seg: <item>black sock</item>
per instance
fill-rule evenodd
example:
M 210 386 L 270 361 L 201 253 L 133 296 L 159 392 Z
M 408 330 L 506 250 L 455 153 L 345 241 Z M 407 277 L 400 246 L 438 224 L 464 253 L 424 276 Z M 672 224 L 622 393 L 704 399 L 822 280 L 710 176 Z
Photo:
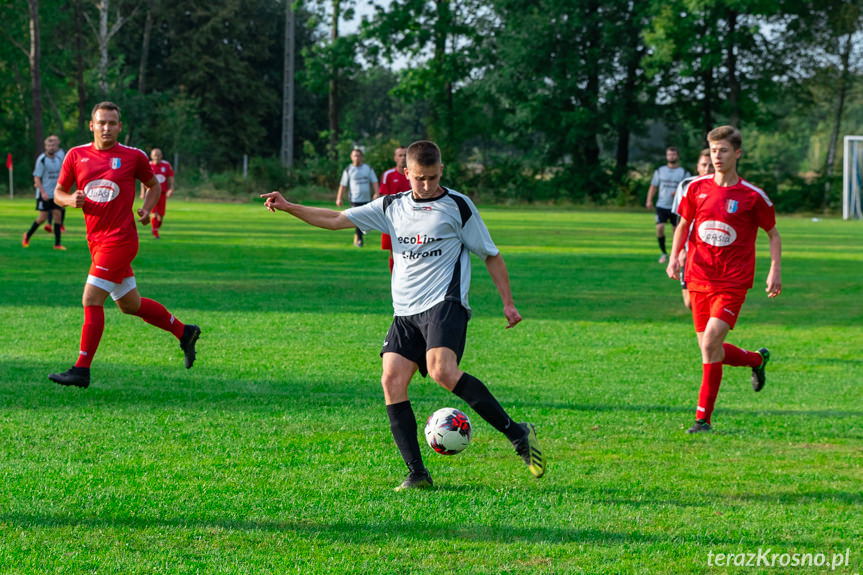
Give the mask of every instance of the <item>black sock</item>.
M 32 236 L 38 228 L 41 225 L 35 221 L 34 221 L 31 227 L 27 233 L 26 235 L 28 242 Z
M 64 225 L 65 221 L 66 212 L 65 207 L 63 208 L 61 208 L 61 225 Z
M 418 472 L 425 469 L 422 460 L 417 434 L 417 423 L 409 400 L 399 403 L 387 405 L 386 409 L 390 422 L 391 431 L 396 444 L 405 463 L 411 472 Z
M 523 428 L 514 422 L 487 388 L 480 380 L 468 374 L 464 373 L 454 388 L 453 393 L 468 403 L 480 416 L 497 430 L 506 435 L 511 441 L 520 439 L 524 434 Z
M 61 230 L 60 228 L 61 224 L 55 222 L 53 225 L 53 228 L 55 240 L 55 246 L 59 246 L 61 243 Z
M 666 254 L 666 236 L 662 236 L 657 238 L 660 249 L 663 254 Z

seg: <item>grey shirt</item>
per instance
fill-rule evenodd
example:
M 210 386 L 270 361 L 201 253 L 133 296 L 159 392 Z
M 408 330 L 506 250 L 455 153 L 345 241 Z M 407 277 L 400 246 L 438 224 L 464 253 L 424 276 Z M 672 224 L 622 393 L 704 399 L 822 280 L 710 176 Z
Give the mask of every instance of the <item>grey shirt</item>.
M 372 168 L 367 164 L 363 164 L 359 166 L 355 166 L 351 164 L 343 171 L 339 185 L 349 188 L 349 201 L 353 203 L 363 203 L 371 201 L 372 195 L 372 185 L 379 182 Z
M 50 158 L 43 153 L 37 159 L 32 176 L 41 178 L 43 188 L 49 197 L 53 199 L 55 190 L 59 177 L 65 154 L 64 150 L 59 150 L 55 153 L 53 158 Z M 36 197 L 39 198 L 40 194 L 38 189 L 36 189 Z
M 671 209 L 675 192 L 679 183 L 684 179 L 690 177 L 690 173 L 685 169 L 679 166 L 676 168 L 670 168 L 666 165 L 656 169 L 650 184 L 658 188 L 658 196 L 655 203 L 657 208 Z
M 412 192 L 383 196 L 366 205 L 345 210 L 346 216 L 363 231 L 373 229 L 389 234 L 392 239 L 394 266 L 391 282 L 394 312 L 397 317 L 418 314 L 445 300 L 458 302 L 469 311 L 468 296 L 471 276 L 470 251 L 484 260 L 499 253 L 473 202 L 467 196 L 446 188 L 443 196 L 430 200 L 414 200 Z

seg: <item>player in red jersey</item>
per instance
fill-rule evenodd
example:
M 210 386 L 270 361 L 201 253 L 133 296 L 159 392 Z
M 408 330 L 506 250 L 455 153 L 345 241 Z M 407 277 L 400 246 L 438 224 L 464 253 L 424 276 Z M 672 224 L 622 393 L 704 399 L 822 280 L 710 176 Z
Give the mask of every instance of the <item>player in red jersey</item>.
M 166 210 L 166 199 L 172 197 L 174 190 L 174 172 L 170 163 L 163 160 L 163 152 L 158 148 L 153 148 L 150 154 L 151 162 L 150 160 L 151 167 L 161 187 L 161 193 L 158 201 L 154 207 L 151 216 L 151 223 L 152 233 L 156 240 L 160 238 L 159 229 L 163 222 Z M 140 196 L 142 200 L 145 196 L 147 188 L 142 183 Z
M 374 195 L 373 200 L 384 195 L 391 195 L 412 190 L 411 189 L 410 181 L 404 172 L 407 164 L 407 149 L 401 146 L 395 149 L 394 155 L 395 167 L 385 172 L 382 177 L 379 191 Z M 381 249 L 389 250 L 389 269 L 392 274 L 394 265 L 391 238 L 388 234 L 382 234 L 381 239 Z
M 702 356 L 703 372 L 695 423 L 687 432 L 692 433 L 711 431 L 711 416 L 722 379 L 723 365 L 751 367 L 753 391 L 759 392 L 765 384 L 765 368 L 770 355 L 766 347 L 754 352 L 744 350 L 724 342 L 729 330 L 733 329 L 748 291 L 753 285 L 755 266 L 755 247 L 758 228 L 764 229 L 768 234 L 771 265 L 766 281 L 767 296 L 773 298 L 781 294 L 781 238 L 775 224 L 775 208 L 763 191 L 739 177 L 736 164 L 741 155 L 742 138 L 738 130 L 730 126 L 722 126 L 708 133 L 710 156 L 716 173 L 696 179 L 691 183 L 678 209 L 681 221 L 675 232 L 670 260 L 666 270 L 669 277 L 679 279 L 680 264 L 677 258 L 693 222 L 693 231 L 689 234 L 685 278 L 691 297 L 694 325 Z
M 94 135 L 93 143 L 72 148 L 65 158 L 55 192 L 55 199 L 59 205 L 83 209 L 92 263 L 83 293 L 84 320 L 78 359 L 73 367 L 62 373 L 49 375 L 49 379 L 59 384 L 87 388 L 90 382 L 90 366 L 104 330 L 104 304 L 109 294 L 123 313 L 134 315 L 176 336 L 184 353 L 186 368 L 191 368 L 196 356 L 195 345 L 201 331 L 198 326 L 180 322 L 158 302 L 139 296 L 131 264 L 138 250 L 138 237 L 132 212 L 135 195 L 135 179 L 140 180 L 148 188 L 143 207 L 137 210 L 138 220 L 145 227 L 150 221 L 150 214 L 160 195 L 160 186 L 143 151 L 117 143 L 122 126 L 119 107 L 110 101 L 95 105 L 91 116 L 90 129 Z M 78 191 L 69 193 L 75 185 Z

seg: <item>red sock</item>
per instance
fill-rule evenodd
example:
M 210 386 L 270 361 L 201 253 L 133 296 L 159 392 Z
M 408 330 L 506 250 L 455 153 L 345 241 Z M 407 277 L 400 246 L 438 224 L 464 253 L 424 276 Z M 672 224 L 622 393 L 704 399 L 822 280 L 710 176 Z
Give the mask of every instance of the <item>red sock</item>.
M 745 366 L 754 368 L 760 366 L 762 362 L 762 357 L 760 353 L 744 350 L 728 343 L 723 344 L 725 355 L 722 364 L 732 366 Z
M 722 363 L 718 362 L 716 363 L 703 364 L 703 377 L 699 395 L 698 406 L 696 412 L 696 419 L 701 419 L 706 420 L 709 424 L 722 379 Z
M 84 321 L 82 329 L 79 355 L 74 367 L 90 367 L 94 356 L 100 342 L 104 329 L 104 308 L 101 306 L 84 306 Z
M 146 322 L 171 333 L 179 340 L 182 336 L 185 325 L 173 316 L 166 308 L 156 301 L 146 298 L 141 298 L 141 305 L 138 311 L 134 315 L 140 317 Z

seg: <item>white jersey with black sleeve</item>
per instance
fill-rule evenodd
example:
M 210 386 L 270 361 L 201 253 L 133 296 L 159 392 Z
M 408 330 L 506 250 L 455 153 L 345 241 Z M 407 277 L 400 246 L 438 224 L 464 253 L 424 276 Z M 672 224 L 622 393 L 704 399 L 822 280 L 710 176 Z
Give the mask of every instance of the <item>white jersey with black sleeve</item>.
M 456 301 L 469 311 L 468 294 L 471 277 L 470 251 L 484 260 L 499 253 L 473 202 L 465 195 L 445 188 L 444 194 L 431 200 L 414 199 L 411 191 L 381 197 L 368 204 L 346 210 L 345 215 L 364 232 L 373 229 L 389 234 L 392 238 L 394 266 L 391 282 L 394 312 L 397 317 L 418 314 L 443 301 Z
M 712 178 L 714 174 L 709 174 L 702 176 L 697 175 L 689 177 L 681 181 L 676 188 L 671 209 L 673 213 L 679 215 L 677 210 L 682 200 L 686 195 L 689 187 L 694 181 L 705 178 Z

